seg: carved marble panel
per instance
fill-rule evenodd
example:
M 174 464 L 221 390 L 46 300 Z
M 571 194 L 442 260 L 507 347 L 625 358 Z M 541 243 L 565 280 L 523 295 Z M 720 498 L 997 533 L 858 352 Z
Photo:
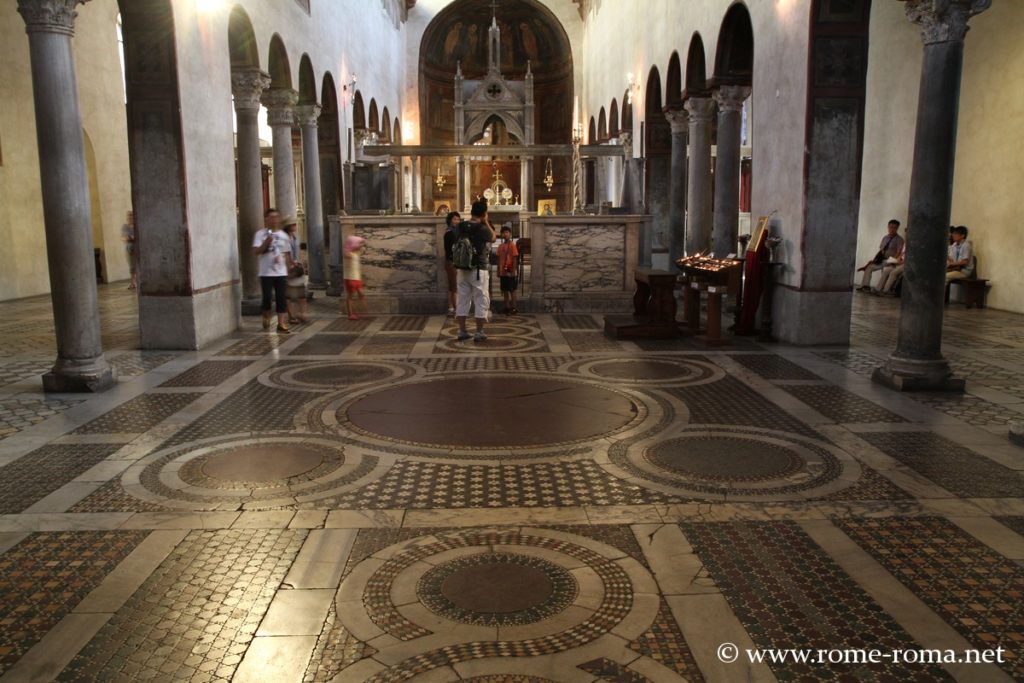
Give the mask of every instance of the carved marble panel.
M 361 262 L 363 279 L 368 292 L 412 292 L 421 293 L 437 291 L 437 279 L 438 258 L 435 253 L 436 229 L 431 225 L 417 226 L 387 227 L 381 226 L 357 226 L 355 233 L 366 240 Z
M 625 274 L 625 225 L 589 225 L 585 226 L 546 226 L 545 253 L 545 289 L 549 292 L 586 292 L 623 291 Z

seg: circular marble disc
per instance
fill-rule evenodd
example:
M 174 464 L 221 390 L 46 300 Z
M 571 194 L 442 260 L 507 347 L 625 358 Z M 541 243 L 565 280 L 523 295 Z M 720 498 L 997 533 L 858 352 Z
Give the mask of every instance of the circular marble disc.
M 782 477 L 795 471 L 804 465 L 804 460 L 792 451 L 777 445 L 745 439 L 715 436 L 714 437 L 674 439 L 657 444 L 648 450 L 647 457 L 653 464 L 671 471 L 704 479 L 720 481 L 747 481 Z
M 639 361 L 618 361 L 595 364 L 592 371 L 596 375 L 613 379 L 650 380 L 668 380 L 689 377 L 688 368 L 676 363 L 653 360 L 643 360 Z
M 522 611 L 544 603 L 552 594 L 553 584 L 546 573 L 534 567 L 498 562 L 492 562 L 464 567 L 452 573 L 441 583 L 441 594 L 457 607 L 471 612 L 506 613 Z
M 617 430 L 634 419 L 638 410 L 627 396 L 597 386 L 560 380 L 517 377 L 514 383 L 497 376 L 447 378 L 434 381 L 386 388 L 366 395 L 349 405 L 347 417 L 356 426 L 368 432 L 399 440 L 441 446 L 493 448 L 498 447 L 527 447 L 594 438 Z
M 206 476 L 224 481 L 264 481 L 283 480 L 303 474 L 319 466 L 323 461 L 323 454 L 317 450 L 296 444 L 273 444 L 275 445 L 241 447 L 222 453 L 211 456 L 202 466 L 202 471 Z

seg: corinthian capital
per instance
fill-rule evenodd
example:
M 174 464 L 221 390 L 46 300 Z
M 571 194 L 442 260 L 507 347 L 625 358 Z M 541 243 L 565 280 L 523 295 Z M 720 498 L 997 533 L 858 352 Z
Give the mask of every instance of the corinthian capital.
M 632 133 L 628 131 L 620 131 L 619 136 L 619 141 L 623 148 L 626 161 L 632 157 Z
M 18 0 L 18 11 L 22 16 L 26 24 L 26 32 L 49 32 L 73 35 L 74 31 L 74 22 L 77 15 L 75 8 L 78 4 L 86 2 L 88 0 Z
M 679 134 L 687 132 L 688 118 L 688 114 L 686 110 L 682 109 L 670 109 L 665 112 L 666 118 L 669 122 L 672 134 Z
M 318 119 L 321 113 L 321 106 L 317 104 L 298 105 L 295 109 L 295 113 L 297 122 L 300 127 L 317 126 Z
M 271 83 L 271 77 L 266 73 L 255 67 L 232 69 L 232 93 L 234 97 L 234 103 L 236 111 L 259 111 L 262 95 Z
M 723 85 L 714 90 L 713 97 L 718 106 L 720 112 L 727 112 L 725 111 L 737 112 L 741 110 L 744 101 L 749 97 L 751 90 L 749 87 L 743 86 Z
M 710 123 L 715 110 L 715 101 L 711 98 L 702 98 L 690 97 L 685 104 L 685 108 L 689 115 L 689 120 L 694 123 Z
M 273 126 L 294 126 L 294 108 L 298 100 L 298 94 L 294 90 L 282 88 L 272 88 L 265 91 L 262 98 L 262 102 L 268 108 L 268 125 Z
M 957 41 L 962 41 L 966 34 L 970 17 L 988 9 L 992 0 L 904 0 L 906 4 L 906 12 L 909 19 L 921 27 L 924 44 L 928 44 Z

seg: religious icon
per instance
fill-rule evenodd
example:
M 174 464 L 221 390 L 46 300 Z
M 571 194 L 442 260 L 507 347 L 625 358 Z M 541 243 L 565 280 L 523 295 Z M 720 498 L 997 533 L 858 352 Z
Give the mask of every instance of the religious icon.
M 555 199 L 544 199 L 538 201 L 537 214 L 543 216 L 555 216 L 557 203 Z

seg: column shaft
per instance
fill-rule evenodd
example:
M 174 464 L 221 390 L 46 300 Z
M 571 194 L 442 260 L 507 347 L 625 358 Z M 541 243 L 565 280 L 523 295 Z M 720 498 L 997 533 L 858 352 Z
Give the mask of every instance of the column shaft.
M 687 131 L 688 119 L 687 112 L 682 109 L 673 109 L 665 112 L 671 128 L 671 167 L 669 183 L 669 260 L 670 268 L 687 250 L 685 219 L 686 214 L 687 144 Z
M 326 287 L 324 243 L 324 225 L 320 171 L 319 144 L 317 122 L 321 108 L 316 104 L 299 106 L 298 115 L 302 133 L 303 155 L 304 190 L 306 217 L 309 286 L 319 289 Z
M 263 225 L 263 198 L 262 175 L 258 119 L 261 95 L 270 83 L 270 76 L 256 68 L 235 70 L 232 74 L 232 85 L 237 123 L 237 153 L 239 250 L 243 300 L 256 301 L 261 296 L 257 262 L 252 255 L 252 243 L 256 233 Z
M 420 170 L 419 157 L 413 156 L 411 159 L 411 205 L 410 212 L 415 213 L 420 212 Z
M 717 150 L 715 171 L 713 251 L 720 258 L 737 251 L 740 175 L 741 132 L 742 118 L 741 112 L 742 104 L 750 92 L 748 88 L 737 86 L 722 86 L 715 92 L 715 100 L 718 105 Z
M 951 0 L 946 4 L 909 0 L 906 8 L 909 18 L 923 27 L 924 47 L 908 213 L 908 236 L 897 347 L 884 366 L 874 371 L 873 380 L 900 389 L 941 389 L 963 391 L 964 380 L 952 378 L 952 372 L 941 351 L 945 274 L 956 143 L 956 133 L 963 60 L 963 43 L 969 17 L 987 8 L 991 0 Z
M 711 244 L 712 214 L 711 153 L 711 121 L 714 111 L 714 101 L 709 98 L 689 98 L 684 106 L 689 114 L 689 159 L 686 238 L 685 249 L 688 254 L 709 251 Z
M 456 185 L 456 199 L 452 209 L 463 213 L 466 204 L 466 181 L 465 177 L 466 165 L 465 157 L 461 156 L 457 158 Z
M 45 391 L 68 392 L 102 391 L 116 383 L 116 375 L 103 355 L 93 252 L 91 212 L 75 66 L 71 40 L 77 0 L 41 3 L 37 1 L 19 0 L 19 10 L 27 23 L 35 110 L 44 221 L 52 302 L 57 344 L 57 358 L 52 370 L 42 377 Z
M 268 110 L 268 123 L 272 129 L 273 147 L 273 172 L 275 196 L 275 207 L 284 218 L 296 218 L 297 209 L 294 170 L 294 154 L 292 140 L 292 129 L 294 125 L 294 107 L 297 101 L 297 92 L 285 89 L 273 88 L 264 93 L 264 102 Z

